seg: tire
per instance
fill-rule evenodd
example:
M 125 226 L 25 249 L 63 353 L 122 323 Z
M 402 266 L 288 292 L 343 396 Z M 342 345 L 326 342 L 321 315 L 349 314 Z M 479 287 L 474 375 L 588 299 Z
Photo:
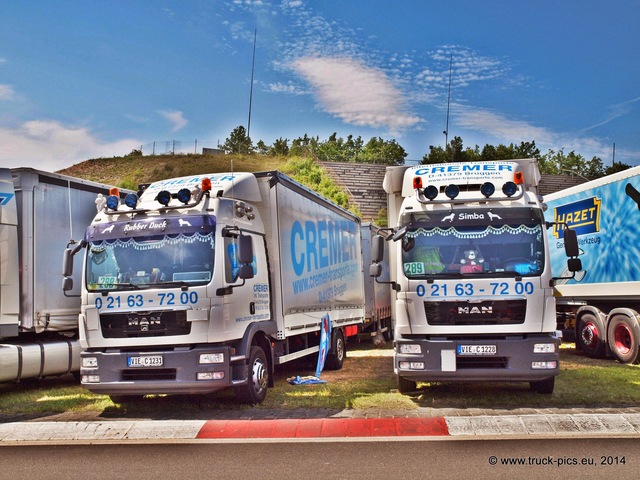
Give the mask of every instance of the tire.
M 417 384 L 415 381 L 404 378 L 405 377 L 397 376 L 398 384 L 398 388 L 399 392 L 403 394 L 417 391 Z
M 239 403 L 253 405 L 259 404 L 263 402 L 266 396 L 269 382 L 269 368 L 266 356 L 262 348 L 254 345 L 250 350 L 250 356 L 248 366 L 248 374 L 249 376 L 247 384 L 235 387 L 235 396 Z
M 604 358 L 606 355 L 606 348 L 607 344 L 606 329 L 604 323 L 599 316 L 589 313 L 581 316 L 578 320 L 576 326 L 576 346 L 587 356 L 593 358 Z
M 530 381 L 530 386 L 531 390 L 537 393 L 542 394 L 552 394 L 554 390 L 555 382 L 555 377 L 550 377 L 544 380 L 534 381 Z
M 616 315 L 610 319 L 607 332 L 608 334 L 608 344 L 611 351 L 614 356 L 619 362 L 627 364 L 635 364 L 639 362 L 640 358 L 639 354 L 640 348 L 639 344 L 640 340 L 640 327 L 636 319 L 621 315 Z
M 346 345 L 344 336 L 341 330 L 335 330 L 332 340 L 331 348 L 326 359 L 325 366 L 327 370 L 339 370 L 342 368 L 346 355 Z
M 392 341 L 394 337 L 394 322 L 392 318 L 389 318 L 385 320 L 385 327 L 386 325 L 388 331 L 384 332 L 384 336 L 385 340 L 390 341 Z

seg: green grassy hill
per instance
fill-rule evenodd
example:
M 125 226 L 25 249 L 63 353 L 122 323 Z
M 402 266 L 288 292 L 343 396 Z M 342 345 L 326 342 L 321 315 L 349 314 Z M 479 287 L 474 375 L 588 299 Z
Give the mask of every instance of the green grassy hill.
M 260 156 L 256 155 L 243 156 L 231 155 L 205 155 L 189 154 L 185 155 L 135 156 L 93 159 L 82 162 L 57 172 L 58 173 L 129 189 L 136 190 L 139 184 L 170 178 L 199 174 L 239 171 L 250 172 L 278 170 L 284 173 L 343 207 L 359 215 L 358 206 L 349 202 L 349 195 L 336 185 L 326 171 L 309 158 Z

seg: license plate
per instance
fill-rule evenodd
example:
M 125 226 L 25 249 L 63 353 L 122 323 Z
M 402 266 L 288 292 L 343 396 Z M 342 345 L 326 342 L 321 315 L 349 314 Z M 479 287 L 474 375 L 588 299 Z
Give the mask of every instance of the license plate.
M 484 355 L 496 355 L 497 351 L 496 345 L 459 345 L 457 349 L 458 355 L 468 355 L 472 356 L 477 355 L 479 356 Z
M 128 357 L 128 367 L 156 367 L 163 366 L 163 357 L 159 355 L 147 355 L 145 356 L 136 356 Z

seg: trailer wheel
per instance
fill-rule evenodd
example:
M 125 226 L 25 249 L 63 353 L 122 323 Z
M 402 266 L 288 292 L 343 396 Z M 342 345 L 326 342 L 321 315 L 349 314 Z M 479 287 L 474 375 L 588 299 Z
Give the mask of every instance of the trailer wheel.
M 552 394 L 554 390 L 555 382 L 555 377 L 550 377 L 544 380 L 534 381 L 530 381 L 530 386 L 531 390 L 537 393 L 544 394 Z
M 331 348 L 327 356 L 325 365 L 328 370 L 339 370 L 342 368 L 346 355 L 346 346 L 342 330 L 336 330 L 333 335 Z
M 639 351 L 640 333 L 640 326 L 635 319 L 622 315 L 616 315 L 610 320 L 608 328 L 608 343 L 611 351 L 618 361 L 627 364 L 634 364 L 640 361 Z
M 578 320 L 576 327 L 576 342 L 577 348 L 581 350 L 587 356 L 593 358 L 604 358 L 606 354 L 606 331 L 605 326 L 600 317 L 590 313 L 581 316 Z
M 262 403 L 266 396 L 269 380 L 269 370 L 266 356 L 262 348 L 258 346 L 252 346 L 250 350 L 249 369 L 249 378 L 247 384 L 235 387 L 235 392 L 236 398 L 240 403 L 253 405 Z
M 398 384 L 398 388 L 399 392 L 403 394 L 417 391 L 417 384 L 415 381 L 404 378 L 405 377 L 397 376 Z

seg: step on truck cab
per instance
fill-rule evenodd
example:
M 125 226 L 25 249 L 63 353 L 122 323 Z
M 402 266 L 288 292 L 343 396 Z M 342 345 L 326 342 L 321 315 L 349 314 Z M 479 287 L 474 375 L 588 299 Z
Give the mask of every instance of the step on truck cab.
M 238 172 L 173 178 L 152 183 L 139 195 L 128 195 L 122 203 L 115 197 L 108 198 L 85 233 L 80 328 L 82 386 L 93 392 L 107 394 L 117 399 L 148 394 L 205 394 L 233 386 L 239 401 L 252 404 L 262 402 L 273 379 L 274 366 L 308 355 L 325 357 L 327 368 L 340 369 L 346 354 L 346 338 L 356 335 L 364 317 L 364 291 L 359 218 L 279 172 L 244 173 Z M 330 334 L 328 345 L 320 345 L 321 329 Z M 74 251 L 68 251 L 66 263 L 72 262 Z
M 508 161 L 389 167 L 384 178 L 384 188 L 388 196 L 388 219 L 391 227 L 389 261 L 394 285 L 393 316 L 395 320 L 394 367 L 401 393 L 415 390 L 418 382 L 460 381 L 526 381 L 534 391 L 552 393 L 559 368 L 559 336 L 556 330 L 555 304 L 543 205 L 536 191 L 540 176 L 535 159 Z M 381 270 L 374 260 L 382 260 L 380 236 L 375 244 L 371 274 L 377 276 Z

